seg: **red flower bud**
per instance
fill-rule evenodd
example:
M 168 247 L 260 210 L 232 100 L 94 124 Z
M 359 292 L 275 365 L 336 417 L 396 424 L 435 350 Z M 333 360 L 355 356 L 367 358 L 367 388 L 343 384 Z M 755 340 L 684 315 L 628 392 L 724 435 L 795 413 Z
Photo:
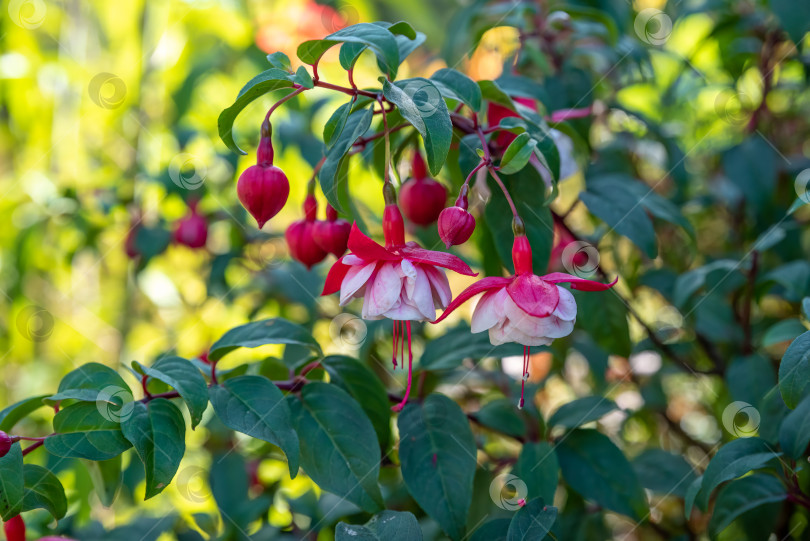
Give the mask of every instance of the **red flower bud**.
M 337 212 L 331 205 L 327 205 L 326 213 L 327 217 L 327 221 L 316 221 L 313 230 L 313 240 L 321 249 L 338 257 L 341 257 L 347 249 L 348 238 L 351 230 L 351 225 L 345 220 L 338 218 Z
M 262 127 L 262 135 L 257 153 L 257 165 L 249 167 L 241 174 L 237 184 L 237 194 L 242 204 L 256 220 L 260 229 L 284 207 L 289 194 L 289 182 L 283 171 L 273 165 L 273 151 L 269 123 L 265 122 Z
M 207 240 L 208 231 L 207 222 L 204 217 L 197 213 L 196 202 L 190 203 L 191 212 L 188 216 L 179 221 L 174 232 L 174 239 L 178 244 L 182 244 L 194 249 L 204 247 Z
M 138 226 L 134 226 L 136 227 L 131 228 L 127 235 L 125 242 L 124 248 L 126 254 L 129 259 L 133 260 L 139 257 L 140 253 L 136 246 L 136 238 L 138 230 Z
M 395 204 L 387 204 L 384 209 L 383 220 L 383 231 L 386 244 L 386 248 L 391 249 L 405 244 L 404 227 L 404 222 L 399 207 Z
M 460 206 L 454 206 L 443 209 L 438 217 L 438 231 L 441 238 L 448 248 L 454 245 L 458 245 L 462 244 L 468 240 L 474 231 L 476 222 L 474 217 L 465 209 Z
M 502 119 L 512 117 L 518 117 L 517 113 L 501 105 L 491 102 L 489 102 L 487 112 L 487 120 L 490 127 L 496 126 L 500 123 Z M 518 135 L 505 130 L 499 131 L 495 140 L 497 145 L 502 148 L 506 148 Z M 513 101 L 537 111 L 537 104 L 533 99 L 521 97 L 514 97 Z
M 417 151 L 414 156 L 412 168 L 413 178 L 403 184 L 399 194 L 399 202 L 406 217 L 412 222 L 419 225 L 428 225 L 436 221 L 446 202 L 447 196 L 447 190 L 443 185 L 428 176 L 425 165 L 420 153 Z
M 319 245 L 314 242 L 313 233 L 317 211 L 317 202 L 314 196 L 308 195 L 303 205 L 305 216 L 303 219 L 294 222 L 289 226 L 285 232 L 285 236 L 290 253 L 293 258 L 303 264 L 309 269 L 314 265 L 323 260 L 327 254 Z
M 18 514 L 4 523 L 4 530 L 7 541 L 25 541 L 26 535 L 26 527 L 23 518 Z
M 524 235 L 517 235 L 514 239 L 512 254 L 513 263 L 515 270 L 515 275 L 530 274 L 533 272 L 532 265 L 532 249 L 527 237 Z
M 6 433 L 0 430 L 0 457 L 5 456 L 11 448 L 13 444 L 11 437 Z

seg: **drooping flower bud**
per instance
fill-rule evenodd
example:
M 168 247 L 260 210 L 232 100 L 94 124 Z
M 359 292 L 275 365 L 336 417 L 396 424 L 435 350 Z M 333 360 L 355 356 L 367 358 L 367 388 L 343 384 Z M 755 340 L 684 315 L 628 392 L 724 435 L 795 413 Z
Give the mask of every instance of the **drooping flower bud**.
M 420 152 L 416 151 L 413 158 L 412 169 L 413 178 L 403 183 L 399 196 L 399 202 L 406 217 L 415 224 L 424 226 L 435 222 L 446 203 L 447 191 L 443 185 L 432 178 L 428 177 L 426 167 Z
M 316 244 L 326 252 L 331 253 L 337 257 L 341 257 L 347 249 L 348 238 L 351 230 L 351 225 L 348 221 L 338 218 L 338 213 L 331 205 L 327 204 L 326 214 L 327 218 L 326 221 L 316 221 L 313 230 L 313 238 Z
M 384 209 L 383 218 L 383 231 L 387 249 L 392 249 L 405 244 L 404 227 L 404 222 L 399 207 L 395 204 L 387 204 Z
M 289 194 L 289 182 L 283 171 L 272 164 L 274 155 L 271 137 L 270 123 L 266 121 L 262 126 L 262 134 L 257 153 L 257 165 L 249 167 L 241 174 L 237 184 L 237 194 L 242 204 L 256 220 L 260 229 L 284 207 Z
M 467 185 L 464 185 L 460 194 L 455 203 L 455 206 L 446 208 L 441 212 L 438 221 L 438 231 L 441 238 L 448 248 L 454 245 L 458 245 L 462 244 L 468 240 L 474 231 L 476 222 L 474 217 L 468 212 L 467 189 Z
M 285 237 L 291 256 L 309 269 L 314 265 L 323 260 L 327 254 L 318 244 L 314 242 L 313 233 L 317 212 L 317 201 L 313 195 L 308 195 L 305 200 L 303 206 L 305 218 L 294 222 L 289 226 L 285 232 Z
M 204 247 L 207 241 L 208 229 L 207 220 L 197 212 L 197 201 L 192 201 L 189 205 L 191 211 L 189 215 L 178 222 L 174 234 L 174 240 L 178 243 L 195 249 Z
M 5 536 L 7 541 L 25 541 L 26 537 L 26 528 L 25 523 L 21 515 L 18 514 L 3 523 Z
M 522 222 L 517 217 L 513 226 L 515 231 L 515 235 L 512 252 L 513 263 L 515 270 L 515 275 L 529 274 L 533 274 L 532 263 L 532 250 L 528 239 L 525 234 L 525 230 Z
M 5 456 L 11 448 L 13 444 L 11 437 L 6 433 L 0 430 L 0 457 Z

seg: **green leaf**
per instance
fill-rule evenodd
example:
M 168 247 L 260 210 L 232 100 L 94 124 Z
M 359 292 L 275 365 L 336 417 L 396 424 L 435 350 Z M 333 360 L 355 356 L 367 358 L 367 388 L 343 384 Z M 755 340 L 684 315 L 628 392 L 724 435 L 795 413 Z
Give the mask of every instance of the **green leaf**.
M 546 506 L 542 498 L 537 498 L 528 503 L 515 513 L 510 523 L 507 535 L 507 541 L 538 541 L 543 540 L 551 529 L 557 517 L 557 508 L 552 506 Z
M 40 395 L 30 398 L 24 399 L 7 407 L 0 411 L 0 430 L 8 432 L 21 420 L 37 409 L 44 406 L 43 399 L 50 395 Z
M 111 459 L 99 461 L 83 461 L 86 467 L 92 480 L 95 491 L 104 507 L 110 507 L 114 502 L 118 494 L 123 480 L 122 469 L 122 454 Z
M 776 183 L 777 171 L 776 154 L 768 141 L 759 134 L 755 133 L 749 136 L 746 140 L 723 153 L 722 163 L 728 179 L 736 185 L 745 198 L 749 207 L 753 209 L 760 208 L 769 201 Z
M 344 127 L 339 135 L 333 136 L 334 141 L 326 154 L 326 158 L 318 175 L 318 179 L 325 197 L 336 210 L 342 211 L 338 196 L 339 169 L 342 161 L 356 140 L 367 132 L 373 119 L 373 113 L 371 109 L 360 109 L 349 115 Z
M 376 515 L 364 525 L 350 525 L 342 522 L 338 523 L 335 533 L 335 541 L 386 541 L 398 539 L 410 541 L 421 541 L 423 537 L 419 524 L 415 516 L 408 512 L 399 512 L 386 510 Z
M 210 360 L 215 361 L 220 359 L 229 352 L 241 347 L 253 348 L 270 344 L 290 344 L 309 347 L 316 354 L 321 354 L 320 346 L 307 329 L 301 326 L 282 318 L 271 318 L 246 324 L 232 329 L 227 332 L 211 346 L 208 356 Z
M 684 498 L 685 516 L 687 518 L 691 517 L 692 511 L 694 507 L 696 499 L 702 486 L 703 477 L 702 475 L 695 478 L 687 488 Z
M 439 173 L 447 158 L 452 140 L 453 130 L 448 109 L 439 89 L 429 80 L 417 77 L 400 81 L 393 84 L 383 79 L 383 93 L 386 98 L 397 106 L 404 119 L 411 123 L 422 136 L 430 172 L 435 175 Z
M 803 2 L 796 2 L 789 0 L 769 0 L 769 4 L 771 9 L 778 19 L 781 26 L 787 33 L 793 42 L 797 44 L 801 44 L 804 37 L 810 29 L 810 5 Z
M 328 150 L 332 146 L 335 141 L 342 133 L 350 113 L 355 100 L 352 100 L 336 109 L 324 125 L 323 138 Z
M 547 442 L 527 442 L 523 446 L 512 472 L 525 483 L 528 491 L 527 498 L 532 499 L 539 497 L 546 501 L 552 501 L 558 484 L 559 466 L 557 456 L 552 445 Z
M 634 243 L 650 258 L 656 257 L 658 253 L 657 241 L 653 225 L 635 194 L 623 186 L 624 182 L 600 181 L 596 179 L 587 183 L 587 191 L 580 193 L 580 199 L 589 208 L 590 212 L 610 226 L 610 230 L 626 237 Z
M 516 107 L 510 96 L 494 81 L 487 80 L 483 80 L 478 82 L 478 85 L 482 93 L 482 97 L 486 100 L 503 106 L 515 112 Z
M 235 143 L 233 137 L 233 123 L 240 112 L 248 105 L 256 99 L 269 92 L 284 88 L 291 88 L 293 84 L 293 75 L 285 70 L 272 68 L 263 72 L 252 79 L 242 88 L 233 104 L 221 112 L 218 118 L 218 131 L 220 138 L 228 148 L 239 154 L 248 154 Z
M 511 435 L 521 437 L 525 435 L 526 429 L 526 424 L 520 414 L 514 401 L 509 399 L 504 398 L 491 401 L 484 405 L 474 416 L 481 425 Z
M 24 488 L 23 465 L 23 458 L 20 443 L 16 442 L 11 447 L 4 457 L 0 457 L 0 516 L 4 522 L 20 513 L 23 507 Z
M 117 409 L 115 405 L 102 402 L 97 403 L 79 402 L 61 409 L 54 417 L 53 424 L 55 434 L 48 437 L 44 445 L 49 452 L 57 456 L 81 458 L 92 460 L 107 460 L 115 457 L 131 447 L 130 443 L 121 432 L 121 422 L 125 422 L 134 409 L 134 402 L 125 403 Z
M 442 335 L 428 342 L 420 359 L 421 367 L 433 370 L 441 370 L 457 368 L 463 360 L 468 358 L 479 359 L 488 357 L 499 358 L 515 355 L 520 355 L 523 347 L 517 344 L 507 344 L 499 346 L 493 346 L 489 339 L 488 333 L 481 333 L 471 334 L 470 327 L 465 324 L 461 324 Z
M 146 476 L 145 500 L 155 496 L 168 486 L 177 471 L 185 453 L 185 423 L 181 411 L 167 399 L 159 398 L 150 401 L 146 404 L 137 402 L 130 418 L 121 425 L 125 437 L 131 442 L 144 465 Z
M 627 308 L 620 298 L 611 290 L 599 292 L 574 292 L 579 314 L 588 314 L 588 317 L 580 317 L 577 321 L 577 326 L 582 328 L 606 353 L 627 357 L 631 354 L 632 345 L 627 318 Z
M 806 454 L 807 447 L 810 442 L 810 396 L 807 396 L 799 403 L 796 408 L 787 415 L 782 422 L 779 433 L 779 440 L 780 446 L 785 453 L 792 458 L 798 460 Z
M 481 110 L 482 104 L 482 93 L 478 84 L 466 75 L 454 69 L 448 68 L 442 68 L 431 75 L 430 79 L 440 91 L 444 97 L 462 102 L 466 105 L 473 111 L 477 112 Z
M 176 390 L 187 405 L 190 413 L 192 430 L 198 425 L 208 405 L 208 393 L 206 381 L 198 368 L 192 362 L 180 357 L 173 356 L 161 358 L 150 367 L 146 367 L 134 360 L 133 368 L 142 374 L 163 382 Z
M 246 375 L 229 379 L 209 389 L 210 400 L 216 414 L 225 425 L 234 430 L 276 445 L 282 449 L 287 457 L 290 474 L 293 479 L 297 475 L 299 467 L 299 441 L 292 424 L 290 409 L 281 391 L 267 377 Z
M 297 431 L 301 440 L 301 460 L 303 469 L 318 486 L 351 502 L 368 512 L 375 512 L 384 507 L 378 483 L 380 464 L 380 448 L 372 425 L 357 402 L 347 393 L 338 386 L 320 382 L 312 382 L 303 387 L 300 401 L 293 401 L 293 411 L 297 421 Z
M 577 429 L 560 438 L 556 450 L 563 476 L 572 488 L 588 500 L 592 500 L 602 507 L 640 520 L 648 513 L 646 496 L 631 466 L 619 448 L 614 445 L 608 437 L 594 430 Z
M 474 531 L 468 541 L 507 541 L 507 534 L 511 521 L 512 520 L 503 518 L 501 519 L 495 519 L 487 522 Z
M 806 297 L 802 299 L 802 314 L 806 320 L 810 320 L 810 297 Z
M 653 492 L 666 496 L 673 495 L 684 498 L 688 489 L 697 476 L 688 462 L 680 455 L 670 453 L 661 449 L 647 449 L 633 459 L 632 464 L 634 470 L 642 485 Z
M 802 334 L 791 343 L 782 358 L 779 368 L 779 385 L 781 393 L 786 405 L 791 408 L 795 408 L 806 393 L 810 377 L 810 330 Z
M 788 497 L 784 486 L 780 480 L 773 476 L 765 474 L 753 474 L 753 475 L 734 481 L 722 489 L 718 494 L 708 528 L 712 538 L 715 538 L 736 519 L 745 512 L 765 504 L 783 501 Z
M 41 466 L 33 464 L 25 464 L 23 471 L 24 481 L 23 512 L 35 509 L 44 509 L 50 513 L 55 520 L 61 520 L 67 513 L 67 501 L 63 486 L 57 477 L 49 470 Z
M 569 429 L 577 428 L 590 422 L 598 420 L 611 411 L 618 409 L 618 406 L 612 400 L 598 396 L 588 396 L 570 402 L 563 405 L 552 415 L 548 422 L 549 427 L 559 426 Z
M 305 63 L 311 65 L 317 63 L 322 55 L 330 48 L 339 43 L 356 43 L 365 45 L 374 51 L 378 59 L 391 79 L 395 78 L 400 61 L 398 45 L 394 35 L 388 30 L 378 25 L 371 23 L 359 23 L 342 29 L 319 40 L 310 40 L 299 45 L 297 52 L 298 57 Z
M 321 363 L 330 375 L 331 380 L 349 393 L 359 404 L 372 423 L 381 447 L 386 448 L 390 439 L 390 417 L 389 402 L 386 389 L 380 380 L 370 369 L 354 358 L 338 355 L 326 356 Z
M 403 479 L 410 493 L 422 509 L 435 520 L 452 539 L 459 539 L 463 536 L 468 512 L 471 503 L 473 482 L 476 466 L 476 444 L 466 416 L 455 402 L 443 395 L 431 394 L 421 403 L 409 402 L 400 414 L 398 421 L 400 437 L 399 454 Z
M 701 488 L 696 500 L 699 507 L 703 510 L 707 509 L 711 493 L 722 483 L 739 477 L 753 470 L 766 466 L 768 462 L 782 455 L 773 451 L 765 440 L 755 437 L 736 439 L 721 447 L 709 463 L 704 473 Z
M 267 55 L 267 59 L 270 64 L 272 68 L 274 68 L 290 72 L 292 71 L 291 63 L 289 57 L 285 53 L 281 52 L 275 52 Z
M 300 85 L 305 88 L 310 89 L 314 88 L 314 82 L 312 77 L 304 66 L 299 66 L 293 78 L 293 82 Z
M 45 403 L 54 404 L 62 400 L 73 399 L 90 402 L 107 401 L 113 404 L 120 404 L 122 400 L 131 399 L 131 393 L 127 384 L 115 370 L 99 363 L 87 363 L 72 371 L 65 376 L 60 383 L 57 393 L 46 398 Z
M 504 174 L 512 174 L 518 172 L 526 166 L 538 143 L 527 133 L 525 132 L 518 135 L 512 142 L 506 150 L 500 163 L 500 172 Z

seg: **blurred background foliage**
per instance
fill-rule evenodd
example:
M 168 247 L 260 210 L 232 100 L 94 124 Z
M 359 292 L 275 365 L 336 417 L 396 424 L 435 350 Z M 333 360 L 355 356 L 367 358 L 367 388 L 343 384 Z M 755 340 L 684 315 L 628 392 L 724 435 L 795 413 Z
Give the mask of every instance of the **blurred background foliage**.
M 402 66 L 401 77 L 428 75 L 440 67 L 454 67 L 477 79 L 496 78 L 525 37 L 508 15 L 509 3 L 446 0 L 250 1 L 232 0 L 162 1 L 11 1 L 0 22 L 0 286 L 2 311 L 0 404 L 52 391 L 66 371 L 93 360 L 116 368 L 172 351 L 189 359 L 199 355 L 226 330 L 247 320 L 279 315 L 311 325 L 327 353 L 356 353 L 356 343 L 342 338 L 335 299 L 317 299 L 327 263 L 308 271 L 288 258 L 281 232 L 299 216 L 307 182 L 320 155 L 320 128 L 341 100 L 316 89 L 276 113 L 277 162 L 291 180 L 290 205 L 262 231 L 257 231 L 236 198 L 235 178 L 255 157 L 234 155 L 219 141 L 215 120 L 247 80 L 266 67 L 265 54 L 280 50 L 294 59 L 297 44 L 357 22 L 407 19 L 428 41 Z M 594 123 L 571 122 L 581 170 L 561 185 L 555 208 L 589 239 L 598 239 L 603 268 L 621 275 L 620 290 L 639 318 L 582 299 L 579 327 L 610 342 L 612 331 L 587 322 L 591 313 L 624 322 L 626 340 L 604 355 L 601 377 L 594 377 L 585 361 L 587 340 L 574 352 L 563 346 L 533 357 L 533 380 L 546 382 L 536 401 L 543 413 L 611 383 L 611 399 L 631 413 L 603 419 L 602 426 L 632 453 L 667 437 L 683 438 L 682 454 L 694 465 L 728 435 L 720 417 L 730 398 L 754 403 L 761 399 L 756 380 L 774 383 L 772 364 L 807 323 L 797 304 L 810 288 L 805 207 L 785 217 L 799 193 L 792 180 L 810 165 L 807 8 L 788 2 L 580 0 L 567 7 L 575 15 L 575 37 L 560 50 L 542 42 L 525 49 L 545 89 L 549 110 L 595 105 Z M 77 521 L 92 519 L 112 529 L 143 513 L 161 517 L 169 505 L 204 532 L 216 507 L 206 482 L 211 451 L 231 445 L 214 425 L 189 433 L 189 452 L 177 480 L 161 497 L 140 504 L 139 464 L 125 470 L 124 496 L 107 509 L 92 495 L 91 471 L 76 467 L 65 481 Z M 600 238 L 607 229 L 575 202 L 586 185 L 583 173 L 632 173 L 679 206 L 698 235 L 673 225 L 660 228 L 658 257 L 645 257 L 619 234 Z M 279 527 L 289 524 L 296 506 L 304 516 L 342 516 L 304 477 L 289 481 L 283 461 L 252 459 L 257 493 L 270 486 L 276 495 L 268 520 Z M 210 222 L 206 249 L 194 250 L 170 242 L 173 225 L 187 214 L 192 199 Z M 352 168 L 352 193 L 369 219 L 380 214 L 379 178 L 371 167 Z M 234 129 L 243 148 L 255 148 L 261 116 L 274 99 L 267 95 L 244 110 Z M 755 275 L 754 343 L 738 320 L 753 248 L 764 252 Z M 648 8 L 664 9 L 675 24 L 662 42 L 633 26 L 636 14 Z M 664 366 L 646 335 L 651 328 L 703 374 L 696 376 Z M 729 375 L 714 368 L 747 358 L 755 349 L 763 355 L 764 373 L 747 366 Z M 377 67 L 369 54 L 359 62 L 355 77 L 360 86 L 376 81 Z M 230 355 L 222 368 L 283 352 L 267 348 Z M 324 79 L 337 80 L 346 74 L 336 66 L 336 49 L 321 64 Z M 609 525 L 625 539 L 643 539 L 648 533 L 614 521 Z M 460 251 L 468 260 L 481 263 L 486 242 L 481 241 Z M 47 417 L 26 419 L 25 432 L 44 433 Z M 664 501 L 653 517 L 683 513 L 679 503 Z M 564 63 L 557 76 L 547 77 L 538 65 Z M 143 256 L 132 261 L 126 253 L 129 240 Z M 283 363 L 262 369 L 286 377 Z M 620 383 L 630 371 L 645 382 Z M 370 338 L 382 329 L 368 324 Z M 455 292 L 469 283 L 457 278 Z

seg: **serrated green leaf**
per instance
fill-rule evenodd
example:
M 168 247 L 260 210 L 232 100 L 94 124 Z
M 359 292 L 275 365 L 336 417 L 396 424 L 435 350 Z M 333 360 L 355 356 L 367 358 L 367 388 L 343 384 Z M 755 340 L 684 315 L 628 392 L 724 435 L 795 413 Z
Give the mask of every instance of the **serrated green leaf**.
M 543 540 L 551 529 L 556 520 L 558 511 L 556 507 L 546 505 L 541 497 L 529 502 L 515 513 L 511 521 L 507 534 L 507 541 L 538 541 Z
M 464 534 L 467 516 L 471 501 L 476 464 L 476 447 L 468 419 L 456 403 L 443 395 L 431 394 L 422 403 L 410 402 L 401 412 L 398 421 L 400 437 L 399 453 L 403 478 L 410 493 L 422 509 L 435 520 L 452 539 L 460 539 Z
M 131 447 L 131 445 L 121 432 L 121 423 L 126 420 L 134 408 L 134 402 L 129 402 L 119 407 L 105 402 L 96 403 L 78 402 L 62 409 L 54 416 L 53 425 L 55 434 L 48 437 L 45 441 L 45 448 L 51 453 L 58 456 L 81 458 L 92 460 L 107 460 L 115 457 Z
M 781 481 L 773 476 L 765 474 L 755 474 L 731 483 L 722 489 L 718 494 L 708 528 L 712 538 L 715 538 L 739 516 L 752 509 L 770 503 L 784 501 L 787 497 L 787 492 Z
M 206 381 L 199 369 L 189 361 L 180 357 L 173 356 L 161 358 L 149 367 L 144 366 L 137 362 L 133 362 L 133 367 L 142 374 L 163 382 L 177 390 L 189 409 L 192 429 L 198 425 L 208 405 L 208 393 Z
M 49 469 L 33 464 L 25 464 L 23 471 L 24 481 L 23 512 L 35 509 L 44 509 L 50 513 L 55 520 L 61 520 L 67 513 L 67 501 L 63 486 L 57 477 Z
M 482 93 L 480 88 L 477 83 L 464 74 L 456 70 L 449 68 L 442 68 L 432 74 L 430 78 L 443 95 L 447 98 L 462 102 L 472 110 L 476 112 L 480 111 L 482 106 Z
M 287 456 L 290 474 L 293 479 L 298 473 L 300 452 L 298 437 L 293 427 L 289 407 L 280 390 L 267 377 L 246 375 L 230 379 L 209 388 L 210 400 L 216 414 L 225 425 L 234 430 L 279 446 Z
M 641 521 L 649 511 L 646 496 L 630 464 L 622 453 L 608 437 L 594 430 L 576 429 L 559 439 L 556 450 L 563 477 L 571 487 L 586 499 L 591 500 L 605 508 L 631 517 Z
M 4 522 L 20 513 L 23 507 L 24 486 L 23 467 L 23 458 L 20 443 L 14 443 L 6 454 L 0 458 L 0 517 Z
M 793 341 L 783 355 L 779 368 L 779 385 L 781 393 L 786 405 L 791 408 L 795 408 L 806 393 L 810 382 L 810 330 L 802 334 Z
M 378 483 L 380 463 L 380 449 L 373 426 L 359 405 L 348 393 L 337 386 L 314 381 L 304 386 L 301 393 L 301 399 L 292 402 L 297 431 L 301 440 L 301 461 L 304 471 L 318 486 L 351 502 L 368 512 L 376 512 L 384 507 Z
M 404 541 L 421 541 L 423 537 L 419 524 L 415 516 L 408 512 L 399 512 L 386 510 L 376 515 L 364 525 L 349 525 L 340 521 L 335 531 L 335 541 L 386 541 L 400 539 Z
M 211 346 L 208 356 L 211 361 L 218 360 L 231 351 L 241 347 L 253 348 L 270 344 L 279 344 L 307 346 L 317 354 L 321 353 L 320 346 L 308 330 L 301 326 L 282 318 L 270 318 L 235 327 L 227 332 Z
M 386 80 L 383 81 L 383 93 L 386 98 L 397 106 L 404 119 L 411 123 L 423 138 L 430 172 L 435 175 L 439 173 L 447 158 L 452 140 L 453 130 L 448 109 L 439 89 L 429 80 L 417 77 L 392 83 Z
M 155 496 L 168 486 L 177 471 L 185 453 L 185 422 L 179 409 L 167 399 L 159 398 L 145 403 L 137 402 L 130 418 L 121 425 L 124 436 L 131 442 L 144 465 L 146 475 L 146 483 L 145 500 Z
M 568 429 L 577 428 L 588 423 L 599 419 L 608 413 L 619 408 L 612 400 L 599 396 L 588 396 L 567 403 L 563 405 L 553 413 L 548 422 L 549 427 L 559 426 Z

